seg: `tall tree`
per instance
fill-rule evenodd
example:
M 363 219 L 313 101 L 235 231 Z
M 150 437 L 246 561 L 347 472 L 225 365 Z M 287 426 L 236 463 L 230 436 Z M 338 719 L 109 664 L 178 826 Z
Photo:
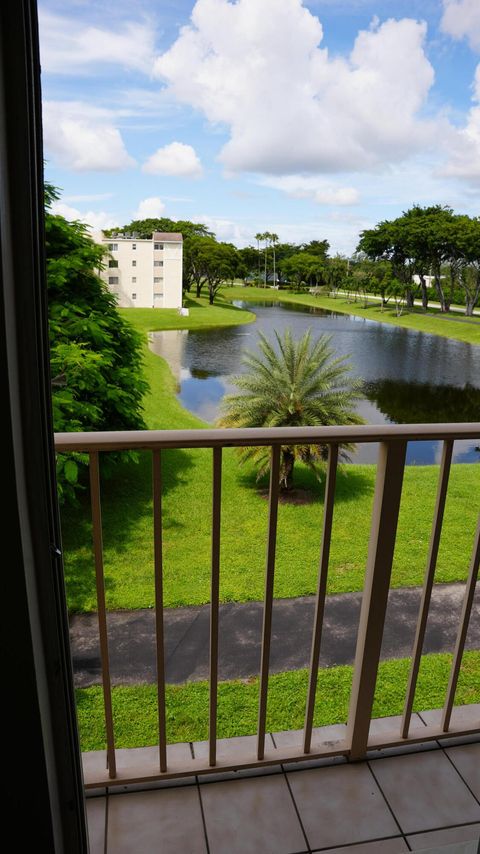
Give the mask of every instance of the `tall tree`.
M 261 275 L 260 272 L 261 255 L 260 250 L 260 243 L 263 239 L 263 233 L 258 232 L 255 236 L 256 242 L 257 240 L 258 263 L 258 282 L 260 282 Z
M 276 278 L 276 246 L 279 241 L 278 235 L 274 233 L 269 234 L 270 243 L 272 248 L 273 256 L 273 283 L 274 287 L 277 283 Z
M 52 214 L 49 209 L 57 194 L 53 186 L 47 185 L 45 219 L 49 321 L 54 427 L 57 432 L 143 429 L 143 397 L 148 387 L 144 377 L 140 338 L 131 325 L 117 310 L 115 298 L 96 273 L 103 263 L 104 248 L 90 240 L 85 225 L 79 222 L 68 222 L 64 217 Z M 82 454 L 65 456 L 59 455 L 57 465 L 60 497 L 72 498 L 80 486 L 87 462 Z M 108 455 L 107 465 L 113 465 L 118 457 Z
M 137 234 L 139 239 L 151 239 L 153 232 L 180 232 L 184 238 L 195 236 L 214 237 L 213 233 L 204 224 L 181 220 L 177 221 L 163 217 L 161 218 L 148 218 L 141 220 L 134 220 L 123 226 L 104 230 L 103 233 L 106 237 L 116 233 L 122 233 Z

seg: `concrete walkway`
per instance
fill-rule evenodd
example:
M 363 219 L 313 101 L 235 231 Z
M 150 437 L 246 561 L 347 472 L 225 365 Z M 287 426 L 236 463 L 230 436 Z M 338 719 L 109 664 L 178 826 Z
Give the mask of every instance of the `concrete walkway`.
M 154 610 L 112 611 L 108 616 L 112 684 L 135 684 L 156 682 Z M 166 678 L 169 684 L 208 679 L 209 605 L 165 610 Z M 219 638 L 219 680 L 257 676 L 259 671 L 263 606 L 260 602 L 224 604 L 220 606 Z M 308 667 L 315 602 L 314 596 L 274 600 L 270 671 L 274 673 Z M 327 597 L 321 653 L 321 667 L 353 663 L 362 593 L 348 593 Z M 382 650 L 382 659 L 408 657 L 411 653 L 421 593 L 420 588 L 404 588 L 390 591 Z M 461 584 L 435 585 L 431 603 L 424 652 L 452 652 L 454 645 L 465 586 Z M 83 687 L 100 683 L 101 675 L 96 614 L 73 615 L 70 625 L 72 650 L 76 686 Z M 480 649 L 480 586 L 478 584 L 467 639 L 466 649 Z

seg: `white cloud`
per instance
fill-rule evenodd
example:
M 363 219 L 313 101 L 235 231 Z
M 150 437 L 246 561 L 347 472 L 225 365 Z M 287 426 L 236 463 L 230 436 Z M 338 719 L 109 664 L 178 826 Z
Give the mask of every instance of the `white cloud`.
M 61 200 L 53 202 L 51 209 L 52 213 L 60 215 L 71 221 L 77 220 L 86 224 L 92 232 L 98 232 L 104 229 L 111 228 L 118 224 L 118 220 L 111 214 L 103 211 L 92 211 L 82 212 L 76 208 L 72 207 Z
M 253 242 L 253 233 L 251 226 L 247 227 L 231 219 L 203 214 L 200 214 L 194 217 L 194 221 L 204 223 L 210 231 L 215 234 L 218 240 L 233 243 L 238 246 L 245 246 Z
M 98 65 L 113 64 L 139 72 L 150 73 L 153 63 L 154 41 L 154 28 L 147 22 L 129 21 L 121 23 L 116 27 L 115 15 L 112 16 L 112 26 L 107 29 L 84 25 L 77 19 L 56 14 L 42 9 L 39 18 L 41 63 L 43 72 L 49 72 L 65 74 L 98 73 Z
M 94 107 L 86 103 L 74 101 L 45 101 L 43 105 L 43 131 L 47 158 L 52 157 L 64 167 L 80 172 L 93 170 L 111 172 L 119 171 L 133 165 L 135 161 L 127 153 L 120 133 L 113 123 L 114 114 L 110 111 Z
M 155 174 L 169 176 L 194 177 L 199 177 L 202 173 L 202 167 L 199 159 L 193 147 L 190 145 L 175 141 L 160 148 L 152 155 L 148 159 L 143 165 L 142 170 L 149 174 Z
M 140 219 L 157 218 L 162 216 L 165 209 L 165 205 L 159 197 L 149 197 L 142 200 L 139 204 L 137 209 L 133 214 L 133 219 Z
M 386 162 L 397 162 L 425 146 L 430 125 L 418 117 L 434 80 L 434 71 L 424 52 L 426 25 L 410 19 L 390 20 L 359 33 L 348 58 L 333 57 L 320 45 L 323 37 L 322 23 L 298 0 L 238 0 L 233 4 L 225 0 L 196 0 L 189 25 L 182 28 L 173 46 L 156 60 L 154 73 L 167 82 L 167 93 L 202 112 L 211 123 L 226 126 L 231 136 L 219 156 L 228 171 L 246 171 L 275 174 L 314 173 L 371 169 Z
M 470 45 L 473 50 L 480 50 L 480 5 L 479 0 L 443 0 L 444 4 L 444 10 L 440 25 L 442 30 L 456 39 L 467 38 Z
M 330 185 L 315 176 L 293 175 L 283 176 L 266 176 L 259 179 L 259 184 L 281 190 L 291 197 L 301 199 L 310 199 L 321 205 L 336 205 L 345 206 L 357 204 L 360 200 L 360 194 L 356 188 Z
M 450 128 L 445 140 L 449 158 L 445 166 L 440 170 L 440 174 L 469 181 L 480 182 L 480 63 L 477 67 L 472 87 L 474 104 L 468 113 L 465 126 L 460 129 Z

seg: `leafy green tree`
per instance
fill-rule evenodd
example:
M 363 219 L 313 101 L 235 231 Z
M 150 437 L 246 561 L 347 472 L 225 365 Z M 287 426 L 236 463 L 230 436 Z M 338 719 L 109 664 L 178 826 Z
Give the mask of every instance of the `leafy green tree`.
M 348 260 L 341 257 L 341 256 L 337 256 L 327 260 L 325 266 L 324 277 L 327 285 L 333 293 L 333 297 L 336 298 L 339 290 L 345 283 L 345 281 L 348 275 L 349 264 Z
M 233 379 L 240 393 L 227 395 L 223 401 L 223 414 L 219 425 L 230 427 L 293 427 L 359 424 L 364 422 L 355 410 L 355 405 L 361 397 L 360 383 L 352 378 L 346 357 L 334 358 L 329 337 L 323 335 L 313 341 L 310 330 L 297 342 L 288 329 L 282 338 L 275 332 L 276 348 L 260 333 L 259 354 L 246 351 L 243 362 L 248 371 Z M 306 464 L 319 476 L 327 455 L 327 447 L 323 445 L 282 446 L 280 484 L 282 490 L 290 490 L 293 486 L 294 461 L 300 460 Z M 269 454 L 265 448 L 247 448 L 240 451 L 242 461 L 252 460 L 256 466 L 259 478 L 269 470 Z M 340 452 L 345 459 L 352 447 L 344 444 Z
M 401 317 L 406 301 L 406 285 L 394 277 L 390 282 L 387 289 L 387 293 L 394 299 L 397 317 Z
M 139 239 L 151 239 L 153 232 L 177 232 L 181 233 L 184 239 L 196 235 L 201 236 L 214 237 L 213 233 L 203 224 L 180 220 L 176 221 L 169 218 L 161 217 L 163 218 L 149 218 L 141 220 L 134 220 L 123 226 L 110 229 L 105 229 L 102 233 L 106 236 L 110 236 L 116 233 L 120 233 L 137 234 Z
M 298 290 L 311 284 L 317 286 L 323 279 L 325 273 L 326 265 L 322 256 L 312 254 L 302 251 L 288 257 L 281 265 L 282 273 L 287 279 L 294 283 L 294 285 Z
M 184 279 L 187 289 L 194 283 L 196 287 L 196 297 L 200 297 L 204 285 L 208 290 L 210 304 L 213 304 L 214 298 L 224 280 L 232 280 L 239 269 L 239 261 L 236 248 L 231 244 L 218 242 L 212 237 L 192 236 L 184 241 Z
M 52 201 L 58 197 L 53 187 L 47 185 L 45 218 L 50 344 L 54 427 L 57 432 L 144 429 L 142 401 L 148 386 L 144 379 L 141 351 L 141 339 L 132 327 L 117 311 L 115 298 L 97 274 L 103 263 L 104 249 L 91 240 L 83 223 L 69 221 L 48 211 Z M 60 497 L 70 499 L 81 486 L 82 474 L 86 460 L 82 455 L 59 456 L 57 469 Z M 115 456 L 109 455 L 109 464 L 115 463 Z
M 326 260 L 330 246 L 328 240 L 313 240 L 308 243 L 302 245 L 302 250 L 306 252 L 311 255 L 315 255 L 320 257 Z

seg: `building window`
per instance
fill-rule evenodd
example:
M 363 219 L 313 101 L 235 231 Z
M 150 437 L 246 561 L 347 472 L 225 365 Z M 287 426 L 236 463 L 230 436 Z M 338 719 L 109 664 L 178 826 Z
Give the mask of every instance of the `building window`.
M 132 250 L 136 250 L 137 246 L 136 243 L 133 243 L 132 246 Z
M 132 283 L 136 283 L 137 279 L 136 277 L 132 277 L 131 279 Z
M 108 250 L 111 251 L 117 251 L 118 249 L 118 244 L 116 243 L 109 243 L 108 246 Z
M 136 293 L 132 293 L 131 297 L 133 301 L 134 300 L 137 298 L 137 294 Z
M 118 261 L 113 259 L 110 259 L 109 262 L 109 268 L 118 268 Z
M 161 277 L 154 277 L 154 283 L 160 283 L 161 281 Z
M 136 266 L 137 263 L 136 260 L 132 260 L 132 266 Z
M 154 243 L 154 250 L 163 250 L 164 246 L 164 244 L 162 243 Z
M 162 298 L 163 296 L 163 292 L 154 292 L 153 296 L 155 297 L 153 298 Z
M 109 277 L 108 280 L 109 284 L 111 284 L 115 285 L 119 283 L 119 277 Z
M 154 266 L 161 267 L 165 266 L 164 265 L 164 262 L 160 260 L 155 260 L 154 262 Z

